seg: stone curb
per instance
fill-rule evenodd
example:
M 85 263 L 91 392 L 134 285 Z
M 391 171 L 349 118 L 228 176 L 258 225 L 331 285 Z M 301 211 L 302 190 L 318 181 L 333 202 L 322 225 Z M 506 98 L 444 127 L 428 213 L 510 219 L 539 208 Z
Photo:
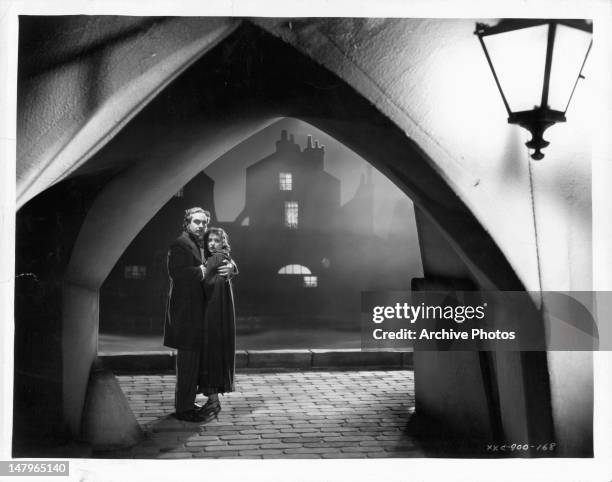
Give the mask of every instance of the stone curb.
M 413 352 L 385 350 L 377 351 L 362 351 L 358 349 L 343 349 L 339 350 L 317 349 L 297 349 L 295 350 L 240 350 L 236 352 L 236 371 L 241 372 L 254 370 L 261 371 L 280 371 L 313 370 L 334 369 L 338 370 L 357 369 L 413 369 Z M 121 354 L 104 354 L 98 355 L 105 367 L 116 373 L 134 373 L 173 372 L 175 365 L 175 351 L 160 351 L 156 352 Z

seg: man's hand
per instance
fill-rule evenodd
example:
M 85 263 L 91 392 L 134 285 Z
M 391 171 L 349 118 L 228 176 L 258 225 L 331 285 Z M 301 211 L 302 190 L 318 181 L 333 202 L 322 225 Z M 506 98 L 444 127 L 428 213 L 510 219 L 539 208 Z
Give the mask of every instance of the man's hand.
M 235 272 L 235 267 L 234 263 L 227 260 L 224 261 L 225 264 L 219 267 L 218 270 L 219 275 L 230 278 L 229 277 Z

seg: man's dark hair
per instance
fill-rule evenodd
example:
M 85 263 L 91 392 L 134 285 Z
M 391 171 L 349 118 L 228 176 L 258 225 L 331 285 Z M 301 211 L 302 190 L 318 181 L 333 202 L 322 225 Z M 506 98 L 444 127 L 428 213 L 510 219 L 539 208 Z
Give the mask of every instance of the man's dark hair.
M 200 207 L 193 207 L 185 210 L 183 222 L 183 231 L 187 231 L 187 227 L 190 223 L 194 214 L 199 213 L 204 213 L 207 217 L 209 222 L 211 217 L 210 212 Z

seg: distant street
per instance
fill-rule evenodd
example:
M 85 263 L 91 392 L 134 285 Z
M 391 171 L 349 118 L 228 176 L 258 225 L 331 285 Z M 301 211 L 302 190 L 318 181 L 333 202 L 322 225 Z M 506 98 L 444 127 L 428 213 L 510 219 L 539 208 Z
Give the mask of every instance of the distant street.
M 261 350 L 296 349 L 310 348 L 333 349 L 359 349 L 361 345 L 360 331 L 354 331 L 313 328 L 305 328 L 301 329 L 294 328 L 282 330 L 265 330 L 249 333 L 238 333 L 236 341 L 238 350 L 252 349 Z M 172 351 L 162 345 L 162 335 L 145 335 L 115 334 L 99 333 L 99 354 L 106 354 L 152 352 L 159 351 Z

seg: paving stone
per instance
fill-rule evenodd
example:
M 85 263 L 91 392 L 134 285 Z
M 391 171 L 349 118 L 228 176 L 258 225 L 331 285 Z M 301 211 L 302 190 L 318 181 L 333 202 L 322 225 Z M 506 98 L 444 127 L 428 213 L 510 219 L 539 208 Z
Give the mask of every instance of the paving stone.
M 324 439 L 321 436 L 317 437 L 312 437 L 305 439 L 301 437 L 294 437 L 282 438 L 281 441 L 283 443 L 301 443 L 299 444 L 306 443 L 310 443 L 323 440 Z
M 279 432 L 275 432 L 277 433 L 261 433 L 260 435 L 261 439 L 268 441 L 270 441 L 268 439 L 274 440 L 279 439 L 282 437 L 285 437 L 289 435 Z
M 223 445 L 223 446 L 227 445 L 226 442 L 217 440 L 209 440 L 205 441 L 194 441 L 186 442 L 185 445 L 186 448 L 194 447 L 198 449 L 199 450 L 203 447 L 207 447 L 217 445 Z
M 268 424 L 258 424 L 254 425 L 255 430 L 256 429 L 275 429 L 292 428 L 292 425 L 286 424 L 270 424 L 266 423 Z
M 299 434 L 308 433 L 318 432 L 320 431 L 316 428 L 294 428 L 290 429 L 283 429 L 279 432 L 281 432 L 284 434 L 299 433 Z
M 314 438 L 329 437 L 341 437 L 342 434 L 339 432 L 328 432 L 324 433 L 320 432 L 317 432 L 313 433 L 307 433 L 301 434 L 301 437 L 305 438 L 310 437 Z
M 233 433 L 235 434 L 227 435 L 221 435 L 219 438 L 222 440 L 230 441 L 233 440 L 256 440 L 260 439 L 258 435 L 249 434 L 243 435 L 244 434 L 239 434 Z
M 226 394 L 222 399 L 223 409 L 219 420 L 204 425 L 178 421 L 169 415 L 174 411 L 174 375 L 119 376 L 118 380 L 139 422 L 148 429 L 147 439 L 130 450 L 117 451 L 110 455 L 114 458 L 295 458 L 413 457 L 422 455 L 404 429 L 414 409 L 412 372 L 367 370 L 348 372 L 295 372 L 271 374 L 237 374 L 236 381 L 239 391 Z M 203 404 L 207 398 L 199 396 L 197 401 Z
M 355 427 L 334 426 L 332 427 L 322 427 L 320 432 L 359 432 L 359 428 Z
M 235 425 L 227 424 L 222 425 L 206 424 L 202 430 L 202 434 L 222 434 L 235 433 L 252 428 L 252 426 L 248 425 Z
M 194 434 L 196 435 L 192 435 L 186 440 L 189 441 L 206 441 L 217 440 L 220 438 L 219 437 L 215 435 L 203 434 Z
M 284 454 L 320 454 L 339 453 L 341 449 L 337 448 L 328 447 L 324 448 L 311 448 L 302 447 L 298 448 L 285 449 Z
M 189 452 L 168 452 L 166 453 L 162 453 L 156 456 L 156 458 L 163 459 L 179 459 L 192 458 L 192 454 Z
M 282 458 L 285 459 L 320 459 L 322 455 L 318 454 L 283 454 Z
M 258 449 L 254 450 L 240 450 L 239 454 L 248 457 L 255 456 L 259 456 L 266 457 L 264 456 L 282 455 L 284 451 L 277 449 Z
M 384 452 L 386 450 L 382 447 L 370 446 L 369 447 L 357 446 L 352 446 L 348 447 L 342 447 L 341 450 L 343 452 L 351 452 L 370 453 L 380 451 L 380 452 Z
M 267 444 L 262 444 L 259 446 L 263 449 L 282 449 L 295 448 L 299 448 L 303 446 L 299 443 L 265 443 Z
M 374 439 L 374 437 L 366 435 L 360 436 L 355 436 L 351 434 L 351 436 L 344 436 L 324 437 L 325 442 L 326 441 L 333 442 L 340 441 L 347 442 L 347 444 L 351 442 L 359 442 L 361 441 Z
M 263 438 L 272 438 L 275 436 L 280 436 L 283 431 L 288 429 L 279 430 L 273 429 L 260 429 L 262 430 L 254 429 L 250 429 L 246 430 L 243 430 L 238 433 L 246 435 L 255 434 L 259 435 Z
M 227 450 L 229 451 L 217 452 L 201 452 L 192 454 L 192 458 L 226 458 L 235 457 L 239 456 L 239 451 L 233 450 Z
M 330 453 L 322 454 L 321 458 L 330 459 L 354 458 L 365 458 L 363 454 L 357 453 L 345 453 L 340 452 L 336 453 Z
M 319 441 L 317 442 L 312 442 L 314 443 L 308 442 L 304 443 L 303 446 L 309 448 L 342 448 L 347 446 L 347 442 L 331 442 Z
M 235 443 L 230 442 L 230 446 L 234 449 L 239 450 L 252 450 L 259 449 L 261 445 L 255 444 Z
M 207 452 L 214 452 L 229 451 L 233 451 L 237 450 L 236 447 L 232 447 L 228 445 L 211 445 L 206 447 L 203 449 Z

